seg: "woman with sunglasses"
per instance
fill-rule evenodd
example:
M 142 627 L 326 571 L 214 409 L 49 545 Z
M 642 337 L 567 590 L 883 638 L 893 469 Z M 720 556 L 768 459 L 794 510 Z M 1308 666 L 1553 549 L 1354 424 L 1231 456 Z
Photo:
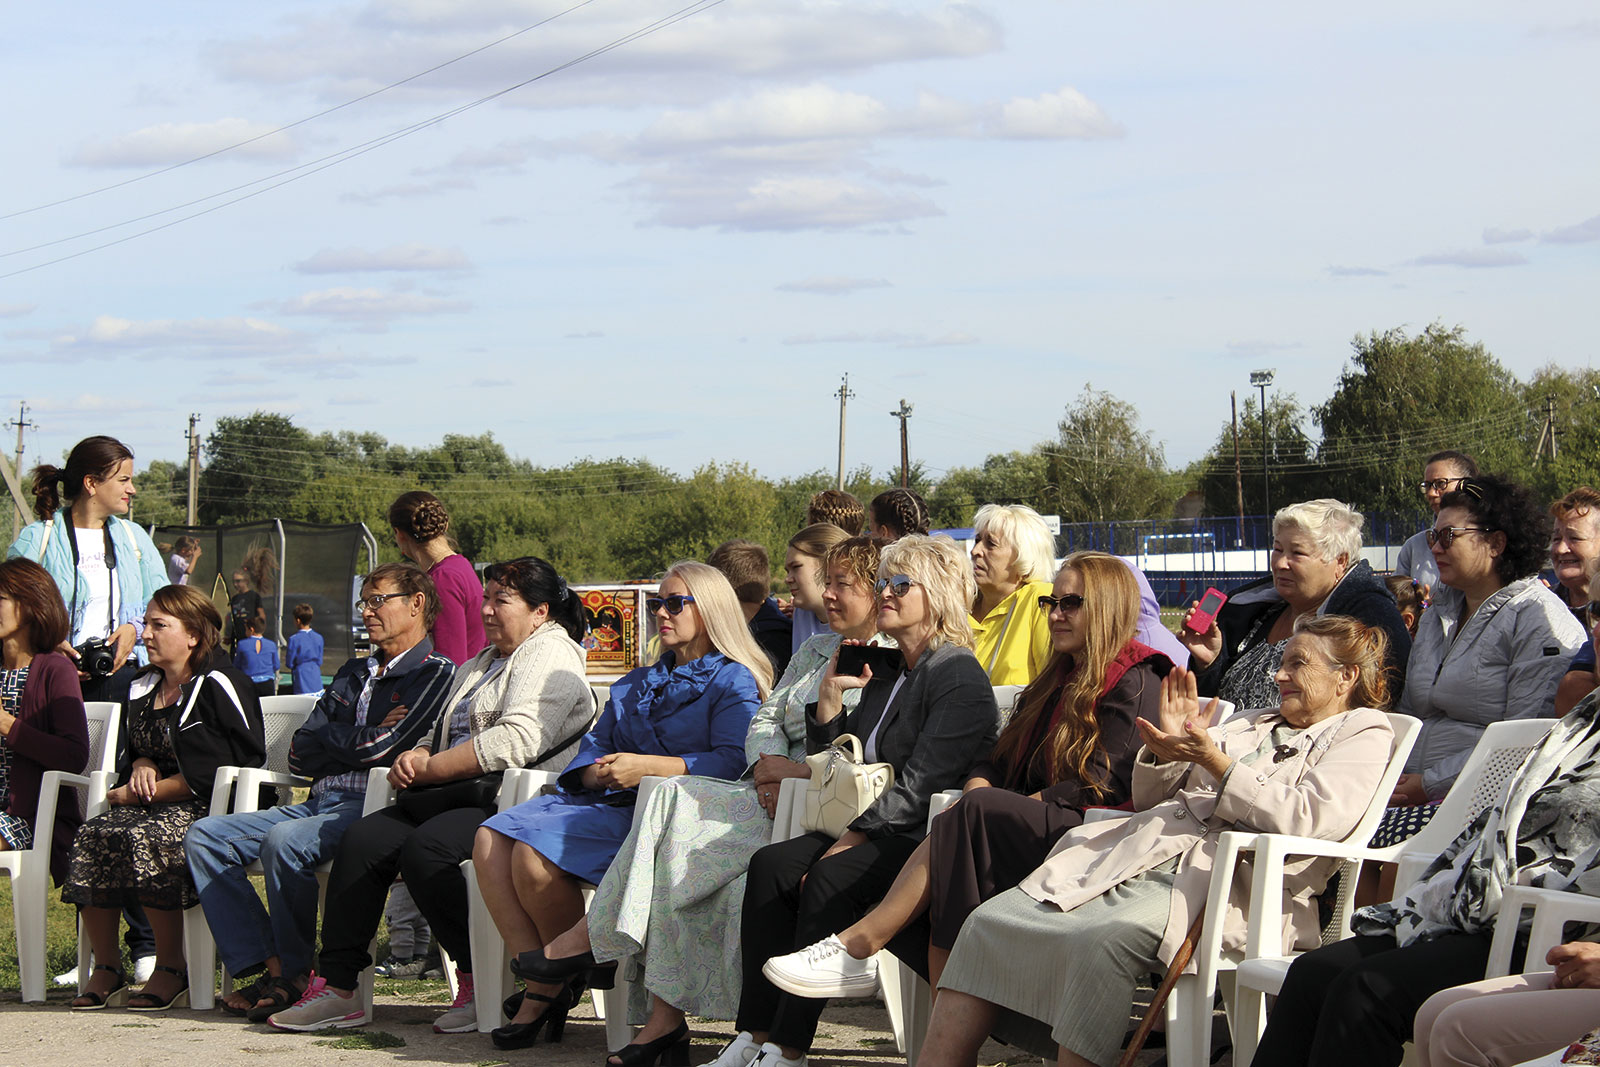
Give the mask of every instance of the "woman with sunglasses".
M 1429 609 L 1423 614 L 1408 666 L 1406 690 L 1396 708 L 1422 719 L 1422 729 L 1373 844 L 1378 847 L 1398 843 L 1426 825 L 1489 723 L 1507 719 L 1551 716 L 1556 688 L 1585 634 L 1568 609 L 1536 576 L 1548 553 L 1551 520 L 1526 488 L 1491 474 L 1463 479 L 1458 488 L 1444 495 L 1428 538 L 1440 576 Z
M 744 747 L 751 767 L 737 783 L 687 775 L 668 779 L 655 788 L 595 895 L 585 920 L 546 946 L 541 975 L 559 978 L 631 955 L 643 974 L 629 1013 L 645 1023 L 633 1043 L 614 1053 L 610 1061 L 620 1067 L 686 1060 L 689 1044 L 686 1015 L 731 1020 L 738 1007 L 742 970 L 738 940 L 727 935 L 739 927 L 748 867 L 755 852 L 769 842 L 782 778 L 810 776 L 806 763 L 807 707 L 817 702 L 821 681 L 842 641 L 879 641 L 874 589 L 882 541 L 868 536 L 845 538 L 842 529 L 818 525 L 841 535 L 820 561 L 823 579 L 818 598 L 832 631 L 807 639 L 752 721 Z M 846 691 L 844 705 L 854 707 L 863 690 Z
M 950 538 L 909 535 L 884 548 L 878 570 L 878 630 L 896 641 L 903 666 L 878 674 L 869 664 L 859 676 L 839 674 L 837 652 L 822 678 L 816 704 L 807 710 L 807 749 L 818 752 L 845 733 L 862 739 L 866 762 L 887 762 L 894 770 L 893 784 L 837 839 L 818 831 L 761 848 L 750 861 L 741 919 L 742 986 L 736 1021 L 740 1034 L 714 1062 L 720 1067 L 793 1067 L 804 1062 L 826 1000 L 786 994 L 762 975 L 763 964 L 772 957 L 795 951 L 849 925 L 880 900 L 924 835 L 931 795 L 962 784 L 975 755 L 991 750 L 998 731 L 997 710 L 989 680 L 973 653 L 968 611 L 975 594 L 971 566 Z M 859 704 L 847 710 L 843 694 L 861 689 Z
M 1078 552 L 1063 562 L 1050 593 L 1037 597 L 1037 610 L 1048 620 L 1053 656 L 1041 674 L 1023 693 L 990 756 L 969 770 L 962 800 L 934 822 L 881 903 L 854 924 L 800 952 L 768 961 L 764 972 L 781 988 L 799 995 L 867 995 L 875 985 L 875 952 L 892 946 L 935 987 L 966 916 L 987 899 L 1015 886 L 1046 859 L 1053 845 L 1070 829 L 1080 824 L 1086 806 L 1118 806 L 1130 800 L 1134 761 L 1141 744 L 1134 721 L 1159 719 L 1161 680 L 1174 666 L 1168 657 L 1136 639 L 1142 596 L 1132 570 L 1118 557 L 1096 552 Z
M 482 897 L 509 950 L 518 956 L 512 971 L 525 979 L 525 992 L 511 1023 L 492 1032 L 496 1048 L 529 1048 L 548 1027 L 547 1040 L 560 1040 L 567 1012 L 583 991 L 574 974 L 546 982 L 522 966 L 543 961 L 542 946 L 583 919 L 582 883 L 600 883 L 631 829 L 638 785 L 644 776 L 700 775 L 735 780 L 745 768 L 745 739 L 754 713 L 771 688 L 771 664 L 748 631 L 734 591 L 722 574 L 704 563 L 685 561 L 674 564 L 646 605 L 656 619 L 664 654 L 654 665 L 636 669 L 612 685 L 608 704 L 559 779 L 560 793 L 537 798 L 487 820 L 478 830 L 472 856 Z

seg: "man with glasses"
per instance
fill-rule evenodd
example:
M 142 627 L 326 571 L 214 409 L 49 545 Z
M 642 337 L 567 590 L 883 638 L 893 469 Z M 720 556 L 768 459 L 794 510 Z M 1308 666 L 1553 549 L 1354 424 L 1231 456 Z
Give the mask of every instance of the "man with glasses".
M 397 755 L 414 747 L 432 728 L 453 682 L 454 663 L 434 651 L 428 632 L 439 607 L 436 589 L 425 571 L 411 563 L 383 564 L 366 577 L 357 603 L 375 646 L 372 657 L 356 657 L 342 666 L 290 743 L 289 766 L 293 773 L 313 780 L 304 803 L 205 818 L 192 825 L 185 839 L 186 857 L 223 963 L 234 977 L 258 977 L 228 998 L 223 1009 L 257 1022 L 295 1003 L 307 988 L 315 941 L 318 895 L 317 867 L 332 858 L 348 825 L 361 816 L 369 768 L 389 766 Z M 267 905 L 264 909 L 246 870 L 259 859 L 264 875 Z
M 1427 458 L 1419 488 L 1434 515 L 1438 513 L 1442 496 L 1458 488 L 1463 479 L 1478 476 L 1478 466 L 1471 457 L 1459 451 L 1446 450 L 1435 453 Z M 1428 528 L 1407 539 L 1397 555 L 1394 571 L 1412 578 L 1421 586 L 1425 598 L 1430 587 L 1437 583 L 1439 573 L 1427 540 Z

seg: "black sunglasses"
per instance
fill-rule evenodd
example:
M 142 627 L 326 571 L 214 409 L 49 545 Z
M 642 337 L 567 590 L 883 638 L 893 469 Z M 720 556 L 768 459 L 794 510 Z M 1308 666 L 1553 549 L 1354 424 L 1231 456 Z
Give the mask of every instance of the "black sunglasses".
M 915 582 L 906 575 L 899 574 L 886 578 L 878 579 L 874 585 L 875 594 L 881 596 L 886 590 L 891 593 L 897 598 L 905 597 Z
M 1058 598 L 1047 595 L 1040 595 L 1037 600 L 1039 608 L 1047 614 L 1058 609 L 1064 612 L 1072 612 L 1081 609 L 1085 602 L 1084 597 L 1078 594 L 1070 593 Z
M 695 598 L 690 595 L 673 594 L 665 597 L 650 597 L 646 599 L 645 604 L 648 612 L 653 614 L 659 611 L 664 607 L 669 615 L 674 616 L 681 614 L 686 604 L 691 604 L 695 602 Z
M 1455 539 L 1465 532 L 1481 532 L 1486 533 L 1495 532 L 1489 528 L 1471 527 L 1448 527 L 1431 528 L 1424 531 L 1427 542 L 1430 547 L 1437 544 L 1445 550 L 1449 550 Z

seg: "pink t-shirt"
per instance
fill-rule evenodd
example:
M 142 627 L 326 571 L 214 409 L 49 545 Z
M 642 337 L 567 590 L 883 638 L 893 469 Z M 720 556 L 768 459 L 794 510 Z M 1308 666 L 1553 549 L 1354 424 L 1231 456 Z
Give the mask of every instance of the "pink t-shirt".
M 472 658 L 485 647 L 486 641 L 482 618 L 483 587 L 470 561 L 460 554 L 454 554 L 436 564 L 429 572 L 437 588 L 440 604 L 431 635 L 437 651 L 459 665 Z

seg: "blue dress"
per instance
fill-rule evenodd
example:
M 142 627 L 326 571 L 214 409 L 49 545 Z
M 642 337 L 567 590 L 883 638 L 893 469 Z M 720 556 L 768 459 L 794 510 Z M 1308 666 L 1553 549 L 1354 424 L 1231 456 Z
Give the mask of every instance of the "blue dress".
M 682 758 L 688 774 L 736 780 L 745 768 L 745 737 L 761 699 L 755 678 L 747 668 L 714 650 L 678 669 L 674 653 L 668 651 L 655 665 L 636 669 L 612 685 L 607 706 L 559 781 L 563 793 L 537 798 L 488 819 L 484 826 L 530 846 L 565 872 L 586 882 L 599 883 L 631 829 L 636 790 L 590 791 L 581 786 L 581 772 L 603 755 L 619 752 Z

